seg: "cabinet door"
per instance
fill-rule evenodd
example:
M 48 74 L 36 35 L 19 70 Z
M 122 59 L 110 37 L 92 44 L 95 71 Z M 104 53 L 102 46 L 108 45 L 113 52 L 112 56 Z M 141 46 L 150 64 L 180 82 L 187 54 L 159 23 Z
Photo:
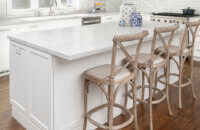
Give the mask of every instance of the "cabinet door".
M 10 47 L 10 101 L 12 105 L 13 105 L 20 110 L 24 112 L 27 112 L 28 102 L 28 96 L 29 98 L 28 91 L 29 86 L 28 82 L 29 78 L 28 80 L 28 53 L 27 48 L 23 46 L 19 46 L 19 45 L 13 42 L 11 42 Z
M 42 130 L 51 130 L 53 126 L 53 120 L 52 122 L 53 116 L 53 79 L 52 72 L 53 74 L 51 55 L 49 55 L 33 49 L 30 49 L 29 55 L 29 59 L 30 65 L 29 63 L 30 69 L 29 68 L 30 78 L 30 96 L 29 94 L 30 100 L 30 105 L 29 103 L 30 109 L 30 116 L 35 122 Z
M 7 37 L 7 35 L 8 35 L 15 32 L 16 30 L 15 26 L 4 26 L 0 27 L 0 71 L 4 71 L 9 69 L 9 41 Z
M 81 19 L 79 18 L 75 18 L 73 19 L 67 19 L 57 20 L 47 21 L 47 29 L 64 28 L 62 27 L 65 27 L 77 26 L 81 25 Z

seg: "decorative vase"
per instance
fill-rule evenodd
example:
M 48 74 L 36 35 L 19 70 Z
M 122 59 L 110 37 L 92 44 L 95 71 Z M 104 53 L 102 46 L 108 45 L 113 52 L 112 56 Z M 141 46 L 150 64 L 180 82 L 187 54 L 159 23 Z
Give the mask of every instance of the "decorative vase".
M 140 13 L 134 12 L 132 15 L 132 23 L 131 21 L 132 25 L 133 26 L 142 26 L 142 17 Z
M 123 20 L 124 21 L 124 25 L 129 26 L 131 26 L 132 16 L 132 14 L 135 10 L 135 8 L 133 4 L 129 3 L 125 3 L 121 5 L 120 8 L 120 20 L 122 21 Z

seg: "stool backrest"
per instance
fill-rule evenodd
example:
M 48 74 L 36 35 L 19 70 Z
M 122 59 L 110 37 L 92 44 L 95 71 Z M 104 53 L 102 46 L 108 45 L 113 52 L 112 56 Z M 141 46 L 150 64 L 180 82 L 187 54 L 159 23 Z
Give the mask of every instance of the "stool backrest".
M 200 24 L 200 19 L 199 21 L 189 22 L 187 22 L 182 36 L 181 41 L 181 52 L 182 54 L 185 48 L 192 49 L 193 52 L 194 48 L 194 44 L 196 39 L 197 32 L 199 28 Z M 188 39 L 188 33 L 191 37 L 192 35 L 192 39 Z
M 115 36 L 113 39 L 113 47 L 112 54 L 111 69 L 111 73 L 110 77 L 111 79 L 111 83 L 114 79 L 115 75 L 119 73 L 122 69 L 127 67 L 129 64 L 133 66 L 134 70 L 134 74 L 138 73 L 137 72 L 137 67 L 138 55 L 141 48 L 141 45 L 143 41 L 144 37 L 145 37 L 150 33 L 147 31 L 142 31 L 144 32 L 132 34 L 126 35 Z M 140 40 L 139 41 L 137 45 L 137 48 L 135 56 L 135 61 L 137 62 L 133 62 L 132 58 L 131 56 L 123 45 L 123 42 L 127 42 L 134 41 L 136 40 Z M 116 59 L 117 47 L 119 47 L 121 51 L 122 51 L 125 56 L 127 60 L 127 62 L 121 69 L 117 70 L 115 70 Z
M 151 52 L 151 57 L 150 62 L 152 66 L 153 64 L 153 62 L 157 57 L 162 55 L 165 54 L 165 57 L 169 58 L 169 49 L 170 49 L 173 38 L 175 32 L 179 27 L 179 25 L 177 24 L 173 26 L 163 27 L 156 28 L 155 27 L 154 32 L 152 43 Z M 154 54 L 156 41 L 158 36 L 159 40 L 160 39 L 164 48 L 164 50 L 162 50 L 155 56 Z M 162 35 L 163 34 L 167 34 L 165 33 L 170 33 L 170 35 L 168 39 L 168 41 L 167 43 Z

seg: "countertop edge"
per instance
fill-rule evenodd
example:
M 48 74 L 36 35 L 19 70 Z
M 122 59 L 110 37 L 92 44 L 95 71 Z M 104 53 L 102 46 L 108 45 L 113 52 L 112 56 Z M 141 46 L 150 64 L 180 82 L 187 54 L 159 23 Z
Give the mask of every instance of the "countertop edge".
M 80 53 L 76 55 L 68 56 L 70 55 L 63 54 L 59 52 L 54 51 L 40 46 L 33 44 L 35 43 L 30 43 L 23 40 L 18 39 L 9 35 L 8 38 L 10 40 L 18 43 L 29 47 L 43 52 L 57 57 L 64 59 L 69 61 L 78 59 L 86 57 L 93 55 L 94 55 L 110 51 L 112 50 L 112 46 L 110 47 L 102 48 L 98 50 L 95 50 L 87 52 Z M 144 43 L 152 40 L 153 36 L 148 36 L 150 37 L 145 38 L 143 42 L 144 42 Z M 131 44 L 123 45 L 126 47 L 136 44 L 138 43 L 135 42 Z M 179 33 L 181 31 L 177 31 L 175 34 L 175 35 Z M 167 35 L 165 36 L 163 37 L 165 37 L 169 36 Z

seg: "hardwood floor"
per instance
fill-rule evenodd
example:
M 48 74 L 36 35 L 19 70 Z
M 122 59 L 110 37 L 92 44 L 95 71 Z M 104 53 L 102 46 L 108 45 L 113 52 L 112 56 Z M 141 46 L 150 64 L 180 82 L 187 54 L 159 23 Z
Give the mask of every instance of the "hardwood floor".
M 182 90 L 183 110 L 180 110 L 177 108 L 178 100 L 177 98 L 178 92 L 176 88 L 170 88 L 170 98 L 172 110 L 174 114 L 174 116 L 172 117 L 168 115 L 168 111 L 167 106 L 165 101 L 162 103 L 157 105 L 153 105 L 153 109 L 154 129 L 157 130 L 200 130 L 200 76 L 200 63 L 196 62 L 195 61 L 194 74 L 194 85 L 197 98 L 196 100 L 193 100 L 191 91 L 189 87 L 183 88 Z M 0 79 L 0 130 L 24 130 L 24 129 L 11 115 L 11 106 L 9 103 L 9 82 L 8 84 L 9 79 L 7 78 L 2 78 L 4 79 Z M 141 130 L 148 130 L 149 128 L 149 112 L 148 105 L 144 105 L 140 104 L 137 106 L 138 114 L 138 122 L 140 129 Z M 115 118 L 115 124 L 122 122 L 128 117 L 121 115 L 119 117 Z M 184 74 L 188 74 L 190 71 L 187 64 L 184 70 Z M 127 127 L 122 130 L 133 130 L 133 125 L 131 125 Z
M 23 128 L 13 117 L 12 119 L 11 110 L 11 105 L 9 103 L 9 81 L 8 77 L 4 77 L 6 78 L 1 78 L 0 81 L 0 130 L 25 130 L 25 128 Z

